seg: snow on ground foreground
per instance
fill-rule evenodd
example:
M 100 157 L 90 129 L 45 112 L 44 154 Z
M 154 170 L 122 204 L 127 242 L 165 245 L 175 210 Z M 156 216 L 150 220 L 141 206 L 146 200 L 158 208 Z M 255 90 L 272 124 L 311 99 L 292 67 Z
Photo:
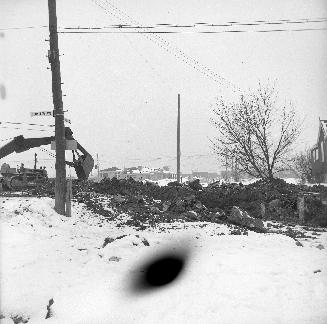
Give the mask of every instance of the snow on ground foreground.
M 273 323 L 320 324 L 327 323 L 327 275 L 326 248 L 327 234 L 322 232 L 317 240 L 299 239 L 304 246 L 299 246 L 288 236 L 273 234 L 226 235 L 230 232 L 227 226 L 208 223 L 178 223 L 164 224 L 154 229 L 139 231 L 106 220 L 89 212 L 80 204 L 73 204 L 73 215 L 70 219 L 59 215 L 53 211 L 54 201 L 47 198 L 3 198 L 1 202 L 1 267 L 1 315 L 3 323 L 13 323 L 12 318 L 30 323 L 181 323 Z M 190 249 L 189 261 L 183 274 L 172 284 L 148 293 L 140 294 L 130 290 L 131 279 L 136 278 L 138 266 L 154 255 L 182 247 Z M 110 243 L 109 238 L 113 238 L 127 235 Z M 52 298 L 53 304 L 48 306 Z

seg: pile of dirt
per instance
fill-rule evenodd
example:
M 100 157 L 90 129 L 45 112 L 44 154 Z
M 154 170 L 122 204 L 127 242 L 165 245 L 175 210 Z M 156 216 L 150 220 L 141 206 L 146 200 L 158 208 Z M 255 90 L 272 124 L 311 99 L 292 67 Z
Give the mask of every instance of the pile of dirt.
M 304 192 L 327 193 L 327 188 L 321 185 L 310 187 L 302 185 L 289 184 L 281 179 L 275 179 L 271 180 L 260 180 L 249 185 L 235 184 L 226 184 L 220 185 L 214 184 L 197 193 L 197 197 L 201 202 L 209 208 L 221 208 L 228 211 L 233 206 L 238 206 L 246 210 L 252 217 L 280 220 L 290 220 L 298 218 L 297 204 L 299 195 Z
M 48 179 L 47 181 L 41 184 L 37 187 L 31 190 L 31 193 L 36 196 L 47 196 L 53 198 L 55 197 L 55 179 Z
M 92 188 L 95 192 L 102 193 L 110 194 L 112 195 L 116 194 L 127 195 L 144 195 L 150 197 L 154 199 L 159 199 L 163 201 L 167 200 L 171 200 L 177 197 L 183 198 L 192 193 L 194 191 L 187 186 L 182 185 L 173 182 L 163 187 L 151 182 L 144 182 L 136 181 L 131 178 L 118 180 L 116 177 L 111 179 L 104 179 L 98 183 L 93 183 Z
M 291 221 L 298 222 L 299 218 L 297 205 L 299 195 L 304 192 L 327 193 L 327 188 L 321 185 L 310 187 L 302 185 L 288 184 L 283 179 L 261 180 L 249 185 L 244 185 L 240 183 L 226 184 L 213 183 L 204 189 L 198 180 L 185 184 L 174 182 L 162 187 L 152 182 L 141 182 L 130 179 L 104 179 L 99 182 L 73 180 L 73 196 L 77 201 L 84 202 L 88 208 L 97 213 L 111 218 L 113 214 L 103 207 L 102 197 L 110 198 L 110 203 L 117 213 L 129 213 L 140 223 L 146 223 L 166 221 L 172 221 L 177 219 L 192 220 L 206 220 L 216 222 L 224 221 L 223 215 L 228 216 L 235 206 L 245 211 L 252 217 L 289 222 Z M 54 179 L 36 189 L 37 194 L 54 197 Z M 306 221 L 314 224 L 314 217 L 307 217 Z M 319 205 L 319 214 L 322 209 Z

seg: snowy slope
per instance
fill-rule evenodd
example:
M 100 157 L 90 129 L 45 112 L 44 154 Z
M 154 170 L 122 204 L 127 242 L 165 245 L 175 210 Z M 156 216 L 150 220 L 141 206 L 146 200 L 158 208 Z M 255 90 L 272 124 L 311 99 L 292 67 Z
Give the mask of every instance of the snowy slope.
M 327 323 L 327 310 L 325 306 L 327 298 L 327 252 L 322 247 L 327 245 L 327 233 L 316 233 L 317 239 L 300 239 L 303 247 L 296 245 L 292 238 L 278 234 L 261 234 L 249 232 L 249 236 L 231 235 L 227 226 L 208 223 L 174 223 L 160 225 L 155 229 L 140 231 L 124 226 L 117 227 L 118 222 L 108 222 L 100 216 L 91 214 L 80 204 L 73 204 L 73 215 L 70 219 L 59 215 L 53 211 L 54 201 L 48 198 L 1 198 L 1 306 L 2 322 L 13 323 L 10 319 L 15 317 L 33 323 L 211 323 L 295 323 L 299 324 L 310 323 L 320 324 Z M 159 255 L 165 250 L 186 249 L 190 251 L 189 261 L 183 274 L 172 284 L 147 294 L 141 294 L 131 291 L 131 282 L 137 273 L 138 267 L 152 256 Z M 50 298 L 54 301 L 50 308 L 50 318 L 45 319 Z M 105 238 L 114 238 L 127 235 L 105 245 Z

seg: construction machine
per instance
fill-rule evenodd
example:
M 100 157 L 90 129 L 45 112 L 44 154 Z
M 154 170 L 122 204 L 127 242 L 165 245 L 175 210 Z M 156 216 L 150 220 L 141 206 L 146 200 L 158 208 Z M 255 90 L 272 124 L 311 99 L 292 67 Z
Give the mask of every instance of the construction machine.
M 20 168 L 11 168 L 6 162 L 1 166 L 0 173 L 2 177 L 0 179 L 2 186 L 10 190 L 18 190 L 37 187 L 41 183 L 45 182 L 48 178 L 46 170 L 41 168 L 37 169 L 35 163 L 34 168 L 25 168 L 23 163 Z M 29 150 L 29 149 L 51 144 L 51 142 L 56 140 L 54 136 L 37 138 L 25 138 L 21 135 L 16 137 L 11 141 L 2 147 L 0 149 L 0 159 L 5 157 L 14 152 L 19 153 Z M 94 161 L 91 155 L 77 142 L 77 150 L 73 150 L 73 162 L 66 161 L 66 164 L 74 168 L 78 179 L 81 180 L 86 180 L 92 170 L 94 165 Z M 72 135 L 73 133 L 69 127 L 65 127 L 65 136 L 66 140 L 74 140 Z M 78 156 L 76 159 L 75 152 Z

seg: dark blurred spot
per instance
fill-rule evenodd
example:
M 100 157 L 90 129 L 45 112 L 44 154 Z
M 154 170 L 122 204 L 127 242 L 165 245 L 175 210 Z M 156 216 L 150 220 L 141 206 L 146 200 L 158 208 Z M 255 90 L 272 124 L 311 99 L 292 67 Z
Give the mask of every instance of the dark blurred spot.
M 183 270 L 184 270 L 187 258 L 187 253 L 183 254 L 167 253 L 149 261 L 145 265 L 140 267 L 137 272 L 137 276 L 133 278 L 132 287 L 132 291 L 138 293 L 147 292 L 167 285 L 172 283 L 179 277 Z
M 179 274 L 182 270 L 184 266 L 184 260 L 175 256 L 167 256 L 155 261 L 147 267 L 145 271 L 143 280 L 144 282 L 144 286 L 155 287 L 163 286 L 172 282 Z

